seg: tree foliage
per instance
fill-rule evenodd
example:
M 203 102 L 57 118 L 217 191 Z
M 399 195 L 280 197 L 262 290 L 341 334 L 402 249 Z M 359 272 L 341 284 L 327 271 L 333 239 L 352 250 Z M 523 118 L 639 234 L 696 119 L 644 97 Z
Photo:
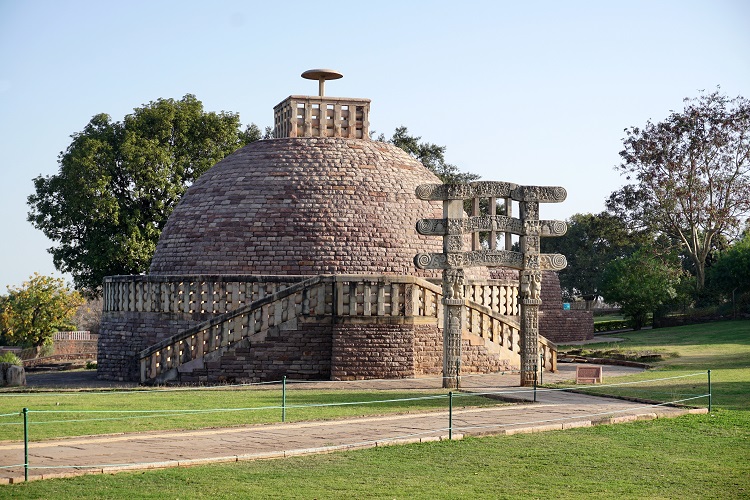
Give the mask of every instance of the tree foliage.
M 612 195 L 608 202 L 608 209 L 637 225 L 647 226 L 666 234 L 679 243 L 694 264 L 697 290 L 703 289 L 705 281 L 706 260 L 718 235 L 731 233 L 739 228 L 743 217 L 750 212 L 750 102 L 742 97 L 730 99 L 717 91 L 686 100 L 683 112 L 673 112 L 661 123 L 647 122 L 644 128 L 634 127 L 627 129 L 620 155 L 623 161 L 618 168 L 629 180 L 636 181 Z
M 404 126 L 400 126 L 394 132 L 391 138 L 386 140 L 385 136 L 382 133 L 377 139 L 382 142 L 387 142 L 401 148 L 423 164 L 427 168 L 440 178 L 443 183 L 451 184 L 449 183 L 470 182 L 479 179 L 479 175 L 471 173 L 461 172 L 457 166 L 447 163 L 444 156 L 447 147 L 421 141 L 421 137 L 409 135 L 408 129 Z
M 37 347 L 51 343 L 54 332 L 72 327 L 70 321 L 77 309 L 84 301 L 78 292 L 69 290 L 62 279 L 39 275 L 35 273 L 29 280 L 19 287 L 8 287 L 8 294 L 0 303 L 0 327 L 5 338 L 16 345 L 29 345 Z
M 590 301 L 601 295 L 601 287 L 602 273 L 609 263 L 616 259 L 628 256 L 649 240 L 645 231 L 633 231 L 619 218 L 607 212 L 596 214 L 575 214 L 567 220 L 568 230 L 564 236 L 552 238 L 542 238 L 541 248 L 544 253 L 560 253 L 566 256 L 568 264 L 559 274 L 562 292 L 569 297 L 583 297 Z
M 711 267 L 709 271 L 709 280 L 711 287 L 726 297 L 731 297 L 736 293 L 741 294 L 750 293 L 750 233 L 746 233 L 744 238 L 734 244 L 725 251 L 721 253 L 718 259 Z
M 659 259 L 650 248 L 641 248 L 632 255 L 612 261 L 604 270 L 601 282 L 601 292 L 606 302 L 619 304 L 624 315 L 632 320 L 635 329 L 639 329 L 646 324 L 648 313 L 653 313 L 661 306 L 677 296 L 677 287 L 680 281 L 680 271 Z
M 71 273 L 77 288 L 97 293 L 105 276 L 123 274 L 138 274 L 147 271 L 161 231 L 168 217 L 188 186 L 215 163 L 244 144 L 261 138 L 261 130 L 253 124 L 242 132 L 238 114 L 205 112 L 202 103 L 195 96 L 187 94 L 181 100 L 159 99 L 136 109 L 121 122 L 113 121 L 105 113 L 94 116 L 82 131 L 73 135 L 71 144 L 58 158 L 59 170 L 56 175 L 34 178 L 35 193 L 27 198 L 30 209 L 28 220 L 57 245 L 49 249 L 58 270 Z

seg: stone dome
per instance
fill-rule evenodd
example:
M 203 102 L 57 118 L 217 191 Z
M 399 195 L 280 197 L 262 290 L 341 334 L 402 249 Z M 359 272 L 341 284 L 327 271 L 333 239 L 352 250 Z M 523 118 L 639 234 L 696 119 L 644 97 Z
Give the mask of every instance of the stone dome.
M 275 275 L 356 274 L 403 274 L 439 277 L 439 271 L 418 271 L 413 264 L 414 255 L 421 252 L 442 252 L 442 238 L 419 236 L 414 227 L 419 218 L 442 218 L 442 203 L 417 200 L 415 189 L 419 184 L 441 182 L 420 163 L 396 146 L 366 139 L 296 137 L 265 140 L 252 143 L 225 158 L 200 177 L 187 191 L 166 224 L 152 260 L 150 274 L 160 275 L 233 274 Z

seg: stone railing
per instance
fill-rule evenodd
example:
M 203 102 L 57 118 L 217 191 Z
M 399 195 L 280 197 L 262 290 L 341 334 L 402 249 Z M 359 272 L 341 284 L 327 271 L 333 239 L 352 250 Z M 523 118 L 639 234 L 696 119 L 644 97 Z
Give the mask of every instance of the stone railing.
M 223 276 L 201 275 L 197 276 L 117 276 L 105 278 L 103 290 L 103 312 L 119 311 L 136 312 L 225 314 L 284 289 L 310 277 L 300 276 Z
M 548 371 L 557 372 L 557 356 L 558 350 L 557 345 L 540 335 L 538 338 L 539 342 L 539 354 L 542 365 L 541 368 Z
M 323 275 L 312 278 L 299 276 L 146 276 L 108 278 L 104 287 L 104 312 L 127 311 L 166 313 L 212 313 L 216 316 L 196 326 L 158 342 L 140 352 L 141 381 L 165 382 L 176 376 L 178 367 L 204 362 L 215 358 L 237 343 L 249 339 L 261 341 L 270 328 L 296 328 L 296 319 L 303 316 L 333 317 L 337 320 L 405 317 L 433 321 L 442 319 L 442 288 L 424 279 L 408 276 L 357 275 Z M 519 353 L 518 293 L 517 284 L 498 282 L 466 284 L 467 308 L 465 330 L 488 340 L 512 352 Z M 555 345 L 540 339 L 540 349 L 553 367 L 556 353 Z M 498 311 L 515 311 L 513 316 Z
M 465 285 L 465 296 L 468 300 L 480 305 L 488 307 L 494 312 L 504 316 L 519 316 L 520 310 L 518 287 L 518 282 L 514 282 L 501 280 L 487 280 L 480 282 L 470 282 Z
M 369 140 L 369 115 L 370 99 L 342 98 L 319 96 L 306 96 L 292 95 L 274 107 L 274 138 L 310 137 L 337 137 L 361 139 Z
M 53 341 L 80 340 L 97 340 L 97 335 L 95 334 L 91 335 L 90 331 L 62 331 L 53 333 Z
M 440 286 L 421 279 L 408 276 L 354 275 L 341 275 L 330 277 L 335 283 L 335 307 L 334 312 L 337 317 L 422 317 L 437 318 L 440 313 L 440 299 L 442 295 Z
M 249 338 L 261 341 L 269 329 L 274 327 L 281 328 L 301 315 L 325 315 L 325 302 L 319 299 L 321 291 L 325 291 L 325 285 L 320 277 L 313 277 L 234 310 L 217 316 L 205 322 L 162 341 L 140 352 L 140 374 L 141 382 L 152 381 L 162 383 L 177 377 L 177 369 L 193 361 L 201 362 L 220 355 L 234 344 Z
M 223 314 L 237 309 L 308 279 L 310 276 L 254 276 L 246 275 L 200 276 L 118 276 L 105 278 L 103 293 L 103 312 L 207 313 L 212 314 Z M 332 314 L 335 306 L 337 315 L 348 316 L 437 316 L 439 300 L 437 296 L 442 294 L 441 285 L 409 276 L 355 275 L 322 275 L 330 285 L 317 297 L 326 304 L 324 314 Z M 518 315 L 518 284 L 499 280 L 489 280 L 480 282 L 470 282 L 465 287 L 465 296 L 470 300 L 491 309 L 501 315 Z M 334 300 L 332 282 L 336 283 Z
M 520 356 L 520 322 L 518 316 L 509 316 L 501 315 L 489 308 L 467 299 L 465 306 L 467 312 L 466 325 L 464 331 L 490 341 Z M 557 345 L 540 335 L 537 342 L 540 355 L 541 368 L 548 371 L 557 371 Z
M 465 332 L 472 334 L 477 335 L 510 351 L 520 355 L 520 324 L 517 316 L 501 316 L 488 307 L 480 305 L 472 301 L 467 300 L 465 304 L 467 314 Z

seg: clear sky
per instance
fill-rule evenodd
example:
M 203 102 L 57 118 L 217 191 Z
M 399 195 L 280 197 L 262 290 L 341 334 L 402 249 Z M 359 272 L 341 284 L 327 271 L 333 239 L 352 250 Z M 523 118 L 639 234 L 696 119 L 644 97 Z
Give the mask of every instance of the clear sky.
M 750 98 L 750 4 L 747 0 L 453 1 L 298 2 L 206 1 L 148 1 L 0 0 L 0 293 L 5 293 L 5 285 L 19 284 L 35 272 L 59 276 L 46 249 L 53 244 L 26 221 L 26 198 L 33 190 L 32 178 L 56 173 L 58 155 L 95 114 L 104 112 L 117 120 L 149 101 L 194 93 L 209 111 L 238 111 L 244 124 L 272 125 L 272 107 L 291 94 L 317 94 L 317 83 L 298 78 L 301 72 L 313 68 L 331 68 L 344 73 L 344 79 L 326 84 L 326 95 L 371 98 L 371 128 L 389 135 L 401 124 L 427 141 L 447 146 L 447 160 L 488 180 L 565 186 L 569 199 L 560 205 L 543 205 L 542 217 L 564 219 L 575 213 L 602 211 L 606 197 L 625 182 L 612 168 L 618 163 L 624 128 L 667 117 L 670 110 L 682 110 L 682 99 L 720 87 L 725 94 Z

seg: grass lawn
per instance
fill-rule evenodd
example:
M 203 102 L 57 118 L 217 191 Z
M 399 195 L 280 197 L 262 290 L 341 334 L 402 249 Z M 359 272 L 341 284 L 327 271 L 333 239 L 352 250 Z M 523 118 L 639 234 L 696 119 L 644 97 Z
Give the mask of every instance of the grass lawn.
M 629 333 L 622 348 L 656 350 L 670 355 L 649 373 L 621 379 L 652 378 L 711 369 L 714 394 L 714 411 L 709 415 L 694 415 L 671 419 L 503 437 L 470 438 L 459 441 L 388 447 L 334 454 L 265 461 L 127 473 L 110 476 L 91 476 L 0 486 L 0 498 L 428 498 L 592 498 L 750 498 L 750 321 L 736 321 Z M 701 391 L 700 384 L 695 387 L 674 389 L 652 388 L 647 391 L 652 399 L 688 391 Z
M 597 323 L 611 321 L 621 321 L 626 318 L 621 314 L 607 314 L 605 315 L 594 315 L 594 323 Z

